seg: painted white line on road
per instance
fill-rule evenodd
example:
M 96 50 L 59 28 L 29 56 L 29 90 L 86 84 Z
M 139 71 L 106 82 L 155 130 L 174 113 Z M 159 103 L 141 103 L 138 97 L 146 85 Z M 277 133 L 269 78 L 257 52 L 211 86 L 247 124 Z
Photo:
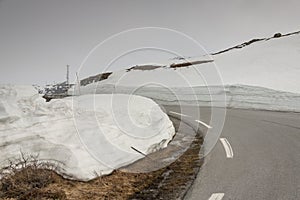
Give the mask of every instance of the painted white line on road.
M 170 114 L 174 114 L 185 117 L 191 117 L 191 116 L 180 113 L 175 112 L 173 111 L 169 111 Z M 209 129 L 213 128 L 212 127 L 204 122 L 203 122 L 199 120 L 195 120 L 195 121 L 208 128 Z
M 209 125 L 199 120 L 194 120 L 197 122 L 201 124 L 209 129 L 213 128 Z
M 225 194 L 223 193 L 214 193 L 214 195 L 213 193 L 209 199 L 210 200 L 222 200 L 222 198 L 223 198 Z
M 233 152 L 232 148 L 230 144 L 226 138 L 220 138 L 221 143 L 222 143 L 226 153 L 227 158 L 233 158 Z
M 169 111 L 169 113 L 179 115 L 185 117 L 191 117 L 189 116 L 184 114 L 171 111 Z

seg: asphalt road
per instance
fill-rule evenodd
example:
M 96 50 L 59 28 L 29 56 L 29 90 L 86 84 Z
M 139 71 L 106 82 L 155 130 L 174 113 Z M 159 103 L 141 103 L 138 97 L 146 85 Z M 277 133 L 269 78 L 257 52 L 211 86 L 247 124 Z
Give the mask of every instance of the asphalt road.
M 205 157 L 204 163 L 192 187 L 186 196 L 186 200 L 225 200 L 229 199 L 248 200 L 258 199 L 261 200 L 293 200 L 300 199 L 300 114 L 279 112 L 242 110 L 236 109 L 227 109 L 225 124 L 221 136 L 213 150 Z M 193 116 L 193 112 L 189 112 L 183 113 L 178 106 L 168 106 L 164 108 L 168 111 L 173 111 L 192 116 L 186 117 L 192 122 L 197 117 L 205 123 L 209 124 L 210 114 L 210 109 L 201 109 L 201 116 Z M 190 111 L 194 111 L 201 108 L 189 107 Z

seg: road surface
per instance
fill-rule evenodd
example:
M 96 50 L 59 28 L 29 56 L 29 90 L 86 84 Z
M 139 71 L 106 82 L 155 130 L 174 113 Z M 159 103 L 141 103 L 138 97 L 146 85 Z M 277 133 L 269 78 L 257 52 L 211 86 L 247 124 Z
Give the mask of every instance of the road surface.
M 245 110 L 237 109 L 228 109 L 226 115 L 226 121 L 222 133 L 218 142 L 214 148 L 205 159 L 204 163 L 192 187 L 186 195 L 186 200 L 226 200 L 230 199 L 245 200 L 251 200 L 255 199 L 264 200 L 293 200 L 300 199 L 300 114 L 279 112 Z M 209 124 L 210 113 L 209 109 L 203 109 L 199 118 L 203 122 Z M 180 113 L 180 108 L 176 106 L 167 106 L 166 110 Z M 190 116 L 192 112 L 182 113 Z M 195 116 L 191 116 L 189 120 L 194 120 Z M 198 110 L 191 106 L 190 110 Z

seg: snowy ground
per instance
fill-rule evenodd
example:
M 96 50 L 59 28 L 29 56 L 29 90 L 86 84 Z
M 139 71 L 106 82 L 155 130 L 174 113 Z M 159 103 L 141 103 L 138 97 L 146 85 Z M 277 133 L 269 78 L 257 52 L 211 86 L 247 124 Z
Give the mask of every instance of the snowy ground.
M 96 176 L 95 172 L 100 175 L 110 173 L 112 170 L 128 164 L 141 158 L 143 156 L 130 147 L 133 147 L 144 153 L 150 153 L 160 148 L 166 147 L 168 143 L 172 138 L 174 134 L 174 127 L 166 114 L 162 112 L 158 105 L 151 100 L 143 97 L 131 95 L 87 95 L 57 100 L 46 103 L 31 86 L 23 86 L 1 85 L 0 88 L 0 166 L 6 166 L 7 160 L 20 156 L 20 152 L 27 154 L 39 155 L 39 159 L 59 163 L 62 168 L 61 174 L 80 180 L 90 180 Z
M 250 45 L 240 49 L 234 49 L 218 55 L 184 59 L 180 58 L 170 60 L 157 65 L 162 67 L 151 70 L 142 70 L 138 69 L 132 70 L 123 70 L 114 72 L 105 80 L 84 86 L 74 88 L 70 90 L 70 94 L 114 93 L 125 93 L 136 94 L 149 97 L 159 103 L 168 104 L 188 104 L 209 105 L 212 103 L 217 106 L 225 106 L 229 107 L 259 109 L 290 111 L 300 111 L 300 81 L 299 77 L 300 71 L 300 34 L 295 34 L 289 36 L 256 42 Z M 171 68 L 172 65 L 188 62 L 196 64 L 187 67 Z M 200 61 L 201 65 L 196 63 Z

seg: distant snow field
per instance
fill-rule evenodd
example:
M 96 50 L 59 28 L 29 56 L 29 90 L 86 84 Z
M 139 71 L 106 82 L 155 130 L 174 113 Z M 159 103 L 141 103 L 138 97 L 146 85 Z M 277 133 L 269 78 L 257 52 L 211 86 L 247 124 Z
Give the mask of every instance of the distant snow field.
M 29 155 L 39 155 L 39 159 L 59 163 L 62 168 L 60 174 L 79 180 L 89 180 L 95 178 L 96 174 L 94 172 L 101 175 L 110 173 L 112 170 L 133 162 L 141 158 L 141 154 L 132 149 L 132 147 L 144 153 L 149 153 L 165 147 L 175 134 L 173 125 L 166 114 L 150 99 L 143 97 L 132 95 L 112 95 L 108 94 L 98 95 L 84 95 L 76 97 L 54 100 L 48 103 L 40 96 L 37 93 L 33 87 L 28 86 L 0 85 L 0 167 L 7 165 L 8 159 L 18 158 L 21 152 Z
M 176 58 L 156 65 L 161 67 L 150 70 L 142 70 L 138 66 L 125 70 L 113 72 L 107 79 L 85 85 L 80 87 L 76 86 L 69 91 L 70 94 L 113 93 L 129 93 L 136 94 L 151 98 L 158 103 L 169 104 L 182 104 L 211 105 L 211 104 L 228 107 L 290 111 L 300 111 L 300 81 L 299 77 L 300 73 L 300 33 L 296 33 L 285 37 L 266 39 L 256 42 L 242 48 L 233 49 L 229 51 L 215 55 L 208 55 L 199 57 L 187 58 Z M 188 62 L 192 64 L 188 66 L 183 65 Z

